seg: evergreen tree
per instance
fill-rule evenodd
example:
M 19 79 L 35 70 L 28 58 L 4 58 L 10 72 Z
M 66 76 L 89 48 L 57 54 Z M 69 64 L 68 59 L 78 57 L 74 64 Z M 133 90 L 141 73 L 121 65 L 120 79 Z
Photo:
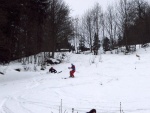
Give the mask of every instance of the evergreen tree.
M 85 47 L 85 40 L 82 36 L 81 39 L 79 41 L 79 50 L 84 51 Z
M 93 43 L 94 41 L 93 45 L 94 55 L 98 55 L 98 50 L 100 47 L 100 41 L 96 32 L 94 36 L 94 40 Z
M 14 0 L 13 2 L 10 0 L 4 0 L 0 1 L 0 36 L 1 34 L 0 41 L 0 47 L 1 45 L 6 46 L 3 48 L 9 48 L 11 52 L 11 59 L 13 60 L 32 55 L 36 54 L 40 52 L 45 51 L 53 52 L 53 57 L 55 52 L 56 44 L 59 42 L 68 43 L 68 40 L 73 33 L 73 29 L 71 19 L 69 16 L 69 9 L 67 5 L 61 0 Z
M 103 40 L 103 50 L 105 51 L 109 51 L 110 49 L 110 41 L 106 36 Z

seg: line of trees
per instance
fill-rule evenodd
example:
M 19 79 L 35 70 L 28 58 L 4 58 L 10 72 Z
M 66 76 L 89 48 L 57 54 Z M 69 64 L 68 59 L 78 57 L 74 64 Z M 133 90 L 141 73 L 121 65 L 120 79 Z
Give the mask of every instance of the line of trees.
M 117 47 L 125 46 L 126 50 L 126 51 L 130 52 L 131 45 L 141 44 L 142 45 L 150 42 L 150 7 L 149 3 L 143 0 L 120 0 L 120 2 L 119 3 L 108 6 L 107 10 L 103 11 L 99 3 L 96 3 L 93 8 L 89 9 L 82 17 L 78 23 L 80 23 L 79 27 L 78 28 L 78 34 L 83 37 L 79 37 L 79 41 L 81 40 L 82 42 L 81 38 L 84 38 L 86 44 L 82 44 L 90 47 L 92 53 L 93 48 L 96 46 L 94 42 L 95 33 L 96 34 L 97 34 L 100 41 L 101 46 L 103 46 L 104 50 L 112 50 Z
M 58 45 L 60 46 L 61 43 L 67 47 L 69 44 L 68 40 L 73 34 L 72 20 L 70 16 L 69 15 L 70 11 L 69 7 L 65 4 L 63 0 L 13 0 L 13 2 L 10 0 L 1 0 L 0 3 L 0 46 L 9 49 L 9 50 L 11 54 L 11 60 L 18 59 L 24 57 L 25 57 L 36 54 L 40 52 L 52 52 L 51 56 L 53 57 Z
M 143 0 L 120 0 L 120 2 L 114 5 L 110 5 L 104 13 L 99 3 L 96 3 L 93 8 L 89 9 L 81 18 L 76 18 L 72 19 L 69 15 L 70 11 L 69 7 L 65 4 L 63 0 L 14 0 L 13 2 L 10 0 L 1 0 L 0 3 L 0 48 L 1 54 L 4 53 L 0 59 L 5 60 L 4 57 L 8 59 L 5 54 L 10 55 L 10 60 L 13 60 L 32 55 L 42 52 L 49 52 L 53 53 L 48 56 L 54 57 L 55 50 L 65 47 L 71 47 L 68 41 L 72 38 L 73 43 L 75 51 L 78 53 L 80 49 L 84 50 L 88 50 L 87 44 L 91 51 L 98 55 L 98 49 L 103 46 L 104 51 L 111 50 L 118 47 L 125 46 L 128 53 L 131 49 L 131 45 L 141 44 L 142 45 L 150 42 L 150 7 L 149 3 Z M 1 48 L 5 48 L 2 50 Z

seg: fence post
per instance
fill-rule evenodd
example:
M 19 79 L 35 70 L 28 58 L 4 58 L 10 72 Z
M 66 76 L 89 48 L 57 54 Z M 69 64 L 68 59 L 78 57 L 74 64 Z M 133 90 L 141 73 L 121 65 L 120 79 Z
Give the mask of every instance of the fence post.
M 61 100 L 61 113 L 62 113 L 62 98 Z
M 74 113 L 74 108 L 72 108 L 72 113 Z
M 59 113 L 60 113 L 60 105 L 59 107 Z
M 121 101 L 120 103 L 120 113 L 121 113 Z

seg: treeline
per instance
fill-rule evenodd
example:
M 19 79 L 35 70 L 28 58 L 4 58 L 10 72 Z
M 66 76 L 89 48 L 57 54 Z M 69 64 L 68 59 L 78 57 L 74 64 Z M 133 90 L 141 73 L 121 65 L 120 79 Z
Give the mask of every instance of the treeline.
M 36 54 L 40 52 L 52 52 L 51 57 L 54 57 L 55 50 L 62 46 L 66 47 L 70 46 L 68 40 L 73 34 L 73 30 L 71 18 L 69 16 L 70 10 L 68 6 L 61 0 L 8 0 L 1 0 L 0 3 L 0 48 L 4 48 L 10 52 L 10 53 L 10 60 L 20 59 L 19 58 L 25 57 Z M 9 55 L 3 51 L 4 56 L 5 56 Z
M 125 50 L 129 52 L 131 48 L 131 45 L 135 45 L 138 44 L 142 45 L 150 42 L 150 7 L 149 3 L 143 0 L 120 0 L 118 3 L 108 6 L 107 10 L 103 11 L 99 3 L 96 3 L 94 7 L 88 10 L 82 17 L 82 19 L 75 19 L 75 24 L 76 22 L 78 23 L 75 30 L 76 30 L 75 34 L 78 38 L 80 42 L 79 43 L 79 48 L 83 48 L 87 46 L 87 43 L 90 48 L 92 52 L 96 47 L 99 48 L 99 45 L 103 46 L 104 51 L 111 50 L 123 46 L 127 49 Z M 96 34 L 99 40 L 96 40 L 97 43 L 95 43 L 95 34 Z
M 119 45 L 124 45 L 126 46 L 126 50 L 129 51 L 130 49 L 130 45 L 134 45 L 139 44 L 143 45 L 150 42 L 150 6 L 146 1 L 140 0 L 134 0 L 127 3 L 122 1 L 121 6 L 125 9 L 121 11 L 125 13 L 121 15 L 123 20 L 122 25 L 122 35 L 120 32 L 119 41 Z M 123 18 L 124 16 L 124 20 Z

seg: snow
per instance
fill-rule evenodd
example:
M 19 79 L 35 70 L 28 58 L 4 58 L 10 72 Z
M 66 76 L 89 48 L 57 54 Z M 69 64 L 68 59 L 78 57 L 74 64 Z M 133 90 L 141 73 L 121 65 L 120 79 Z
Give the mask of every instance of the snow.
M 78 54 L 68 53 L 68 58 L 62 63 L 58 65 L 52 65 L 58 71 L 63 71 L 58 74 L 53 74 L 47 73 L 50 66 L 49 66 L 43 71 L 38 67 L 38 71 L 35 72 L 32 65 L 29 65 L 30 69 L 29 71 L 23 71 L 23 66 L 19 63 L 12 62 L 9 66 L 0 66 L 0 70 L 5 70 L 5 75 L 0 75 L 0 113 L 58 113 L 61 105 L 61 98 L 62 100 L 62 113 L 71 113 L 73 108 L 75 109 L 74 113 L 84 113 L 89 111 L 90 109 L 95 108 L 97 111 L 97 113 L 120 113 L 120 101 L 121 103 L 121 108 L 124 113 L 150 113 L 150 73 L 149 69 L 150 61 L 150 48 L 146 49 L 139 48 L 137 52 L 129 55 L 117 54 L 110 54 L 107 52 L 106 54 L 102 54 L 101 62 L 99 62 L 100 56 L 94 56 L 90 54 Z M 69 68 L 72 62 L 76 67 L 75 78 L 68 78 L 70 69 L 69 71 L 68 66 Z M 21 68 L 21 72 L 14 71 L 18 68 Z M 140 61 L 136 56 L 136 54 L 140 55 Z M 68 79 L 61 79 L 66 77 Z

